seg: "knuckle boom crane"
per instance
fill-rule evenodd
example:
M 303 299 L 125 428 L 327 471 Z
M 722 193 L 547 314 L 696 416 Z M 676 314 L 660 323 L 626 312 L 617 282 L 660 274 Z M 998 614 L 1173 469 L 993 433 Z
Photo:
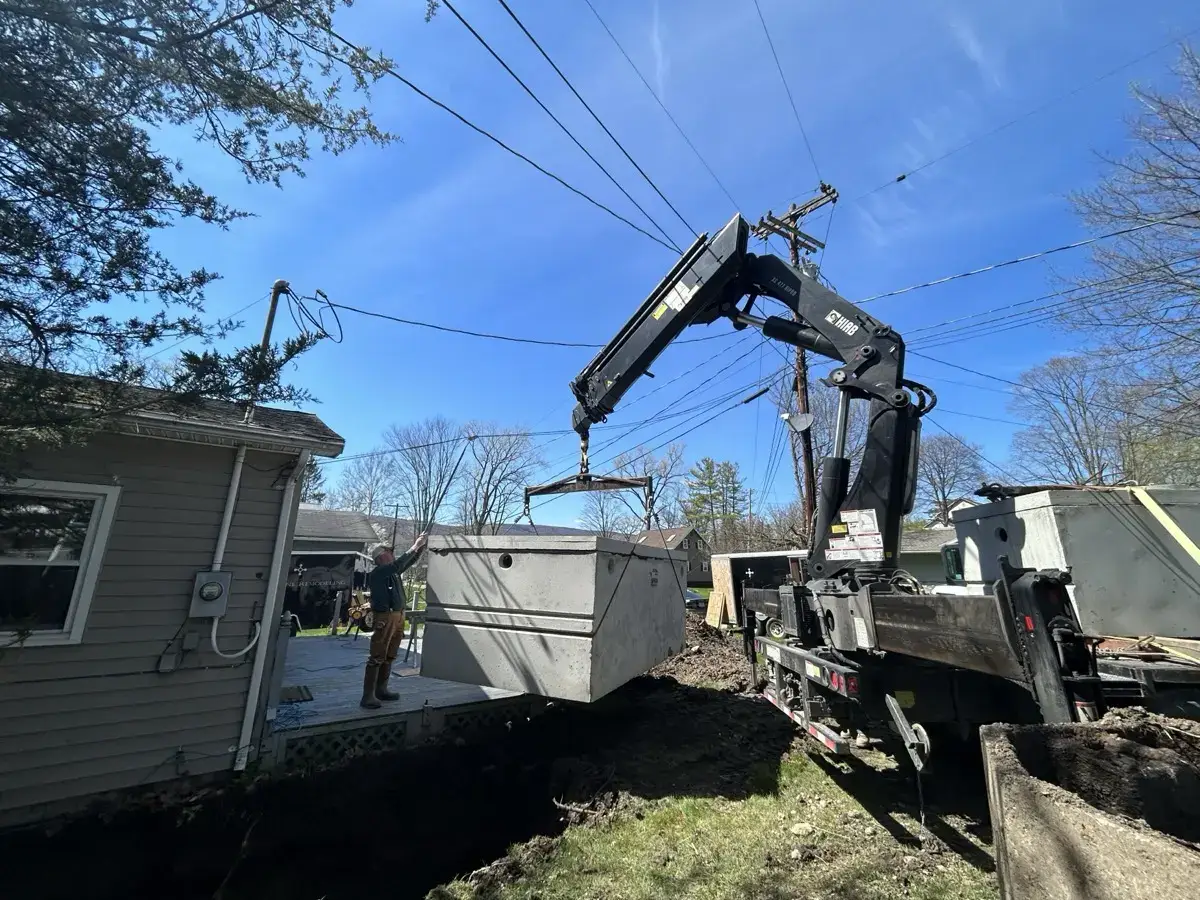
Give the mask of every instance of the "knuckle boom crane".
M 994 595 L 932 595 L 898 565 L 903 519 L 914 505 L 921 419 L 937 402 L 932 390 L 904 377 L 905 343 L 896 331 L 776 256 L 749 253 L 750 225 L 739 213 L 714 236 L 700 235 L 618 332 L 569 385 L 577 401 L 571 424 L 582 440 L 580 474 L 526 491 L 526 509 L 531 496 L 572 491 L 645 487 L 648 529 L 653 495 L 650 479 L 597 476 L 589 471 L 587 452 L 591 425 L 605 421 L 631 387 L 685 328 L 728 320 L 735 329 L 758 328 L 765 337 L 830 358 L 838 364 L 823 381 L 839 391 L 832 455 L 823 460 L 804 583 L 779 587 L 778 604 L 783 636 L 766 636 L 748 598 L 739 613 L 752 663 L 766 662 L 766 698 L 833 751 L 846 750 L 844 738 L 818 720 L 832 717 L 861 724 L 892 721 L 919 769 L 931 747 L 928 732 L 907 720 L 916 711 L 926 722 L 953 724 L 1005 720 L 1069 721 L 1101 711 L 1093 659 L 1075 625 L 1062 581 L 1042 573 L 1008 568 Z M 852 484 L 846 437 L 852 401 L 867 404 L 867 440 Z M 784 304 L 796 318 L 755 314 L 754 305 L 763 296 Z M 900 687 L 921 683 L 921 704 L 909 702 L 915 692 Z

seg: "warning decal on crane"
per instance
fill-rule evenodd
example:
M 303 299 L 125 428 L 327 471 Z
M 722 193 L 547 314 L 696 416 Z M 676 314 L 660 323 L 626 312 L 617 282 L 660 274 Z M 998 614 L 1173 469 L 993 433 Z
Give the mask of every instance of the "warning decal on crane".
M 700 286 L 699 282 L 688 287 L 680 282 L 676 282 L 669 290 L 663 298 L 663 302 L 678 312 L 682 311 L 687 302 L 692 298 Z
M 883 547 L 882 536 L 879 530 L 877 513 L 874 509 L 842 510 L 841 517 L 844 528 L 848 533 L 846 537 L 830 538 L 826 555 L 828 559 L 842 561 L 881 561 L 883 557 Z

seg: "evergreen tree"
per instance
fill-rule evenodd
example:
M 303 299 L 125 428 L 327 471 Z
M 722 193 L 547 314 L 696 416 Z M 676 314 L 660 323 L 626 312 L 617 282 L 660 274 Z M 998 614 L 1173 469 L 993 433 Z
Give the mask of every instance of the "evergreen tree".
M 325 489 L 325 477 L 323 468 L 319 465 L 316 457 L 310 456 L 302 475 L 300 503 L 319 504 L 324 503 L 328 495 Z
M 683 510 L 687 522 L 695 528 L 714 550 L 717 546 L 719 481 L 717 473 L 717 462 L 710 457 L 704 457 L 690 469 L 685 479 L 684 489 Z

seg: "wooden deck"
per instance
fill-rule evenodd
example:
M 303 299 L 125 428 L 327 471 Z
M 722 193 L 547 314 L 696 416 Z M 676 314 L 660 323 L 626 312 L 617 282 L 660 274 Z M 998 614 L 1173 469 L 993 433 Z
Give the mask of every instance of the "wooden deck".
M 536 705 L 541 701 L 512 691 L 422 677 L 419 672 L 421 641 L 405 666 L 403 645 L 391 678 L 391 689 L 400 695 L 399 700 L 385 703 L 377 711 L 359 707 L 369 643 L 368 636 L 340 636 L 332 637 L 295 637 L 288 642 L 283 683 L 284 687 L 307 687 L 313 700 L 279 705 L 272 723 L 272 764 L 290 767 L 307 763 L 325 763 L 333 756 L 417 746 L 438 738 L 448 731 L 455 734 L 471 726 L 513 715 L 517 708 Z

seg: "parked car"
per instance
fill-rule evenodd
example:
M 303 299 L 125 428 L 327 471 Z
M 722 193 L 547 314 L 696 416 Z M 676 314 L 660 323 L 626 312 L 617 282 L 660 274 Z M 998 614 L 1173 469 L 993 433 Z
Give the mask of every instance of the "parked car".
M 689 589 L 685 591 L 685 608 L 703 608 L 707 606 L 707 599 L 697 592 Z

